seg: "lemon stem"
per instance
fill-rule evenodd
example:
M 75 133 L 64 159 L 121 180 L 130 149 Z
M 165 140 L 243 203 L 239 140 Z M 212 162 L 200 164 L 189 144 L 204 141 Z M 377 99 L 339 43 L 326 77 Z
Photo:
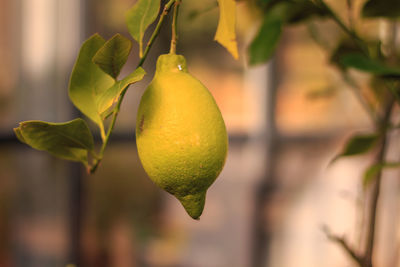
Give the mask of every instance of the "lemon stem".
M 114 128 L 119 111 L 124 97 L 129 86 L 128 85 L 121 93 L 117 103 L 112 113 L 112 119 L 109 127 L 98 156 L 94 161 L 92 166 L 89 170 L 90 174 L 95 172 L 103 157 L 105 149 L 107 145 L 112 132 Z M 179 2 L 178 0 L 170 0 L 164 7 L 157 24 L 147 44 L 144 52 L 142 57 L 139 62 L 136 68 L 141 67 L 146 59 L 149 52 L 154 42 L 160 31 L 160 29 L 163 23 L 165 18 L 169 11 L 171 7 L 174 3 Z
M 181 0 L 176 0 L 174 5 L 174 9 L 172 25 L 172 35 L 170 47 L 170 53 L 172 54 L 176 54 L 176 47 L 178 39 L 177 28 L 177 20 L 179 11 L 179 7 L 181 2 Z

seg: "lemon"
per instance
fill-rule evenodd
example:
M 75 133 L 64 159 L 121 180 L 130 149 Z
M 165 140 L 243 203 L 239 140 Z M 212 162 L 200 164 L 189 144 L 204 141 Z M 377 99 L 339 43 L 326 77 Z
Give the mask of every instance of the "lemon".
M 175 196 L 181 203 L 189 215 L 194 219 L 198 219 L 202 213 L 205 202 L 206 191 L 219 175 L 225 163 L 228 146 L 227 131 L 220 111 L 208 89 L 198 80 L 188 73 L 185 58 L 181 55 L 171 54 L 159 55 L 154 78 L 142 96 L 137 115 L 136 135 L 138 154 L 144 168 L 149 177 L 160 187 Z

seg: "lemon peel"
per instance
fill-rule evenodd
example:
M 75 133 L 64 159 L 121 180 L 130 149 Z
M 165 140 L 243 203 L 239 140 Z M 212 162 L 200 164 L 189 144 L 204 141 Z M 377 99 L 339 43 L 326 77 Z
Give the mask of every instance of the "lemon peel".
M 220 111 L 213 97 L 205 86 L 188 72 L 185 59 L 182 55 L 166 54 L 158 57 L 155 76 L 142 96 L 137 115 L 136 132 L 137 145 L 139 157 L 148 176 L 160 187 L 175 196 L 181 203 L 189 215 L 194 219 L 198 219 L 203 212 L 207 190 L 219 175 L 225 163 L 228 147 L 227 131 Z

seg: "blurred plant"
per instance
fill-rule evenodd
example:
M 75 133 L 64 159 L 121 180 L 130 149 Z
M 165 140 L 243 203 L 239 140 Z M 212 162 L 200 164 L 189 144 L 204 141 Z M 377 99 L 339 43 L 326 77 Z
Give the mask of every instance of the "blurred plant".
M 258 33 L 249 46 L 249 60 L 251 65 L 262 63 L 267 61 L 272 57 L 281 37 L 283 28 L 295 24 L 303 24 L 307 26 L 311 37 L 324 48 L 332 64 L 336 66 L 342 77 L 352 90 L 373 123 L 373 132 L 358 134 L 350 138 L 340 154 L 333 159 L 332 163 L 343 157 L 375 152 L 375 160 L 365 172 L 363 179 L 364 188 L 369 190 L 370 198 L 364 236 L 365 243 L 359 252 L 343 238 L 332 234 L 327 227 L 323 228 L 328 238 L 340 245 L 355 262 L 361 267 L 373 267 L 373 256 L 376 234 L 377 213 L 382 173 L 385 168 L 395 168 L 400 166 L 399 162 L 387 162 L 386 154 L 389 143 L 389 134 L 398 129 L 398 125 L 392 122 L 393 115 L 398 112 L 394 107 L 400 103 L 400 71 L 399 52 L 396 48 L 396 41 L 398 30 L 396 26 L 397 21 L 400 16 L 400 2 L 396 0 L 369 0 L 362 6 L 361 10 L 357 10 L 355 0 L 344 0 L 340 2 L 346 6 L 346 22 L 341 18 L 342 16 L 323 0 L 256 0 L 252 2 L 263 11 L 263 19 Z M 324 36 L 321 28 L 316 27 L 315 20 L 331 20 L 343 31 L 344 37 L 336 41 L 336 46 L 332 49 Z M 384 23 L 389 26 L 385 38 L 379 37 L 372 38 L 360 34 L 362 19 Z M 363 92 L 357 80 L 352 73 L 353 69 L 370 74 L 369 92 Z

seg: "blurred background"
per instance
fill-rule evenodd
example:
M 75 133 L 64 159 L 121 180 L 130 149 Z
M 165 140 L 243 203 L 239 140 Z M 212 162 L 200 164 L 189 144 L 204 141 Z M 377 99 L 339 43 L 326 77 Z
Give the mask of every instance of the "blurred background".
M 20 144 L 11 131 L 20 121 L 33 119 L 56 122 L 67 121 L 80 115 L 67 98 L 68 79 L 82 42 L 97 31 L 107 39 L 117 32 L 129 36 L 124 21 L 124 12 L 133 5 L 136 0 L 0 0 L 0 267 L 55 267 L 73 263 L 83 267 L 262 267 L 316 267 L 353 266 L 341 248 L 329 241 L 321 229 L 325 225 L 334 233 L 358 244 L 365 197 L 360 177 L 372 159 L 366 156 L 341 160 L 328 168 L 328 164 L 352 132 L 370 130 L 371 124 L 351 92 L 328 62 L 325 54 L 300 25 L 286 29 L 275 57 L 269 64 L 252 67 L 247 66 L 246 48 L 257 30 L 257 14 L 242 1 L 238 3 L 238 26 L 240 58 L 237 62 L 213 40 L 218 19 L 218 10 L 213 0 L 183 1 L 180 17 L 178 53 L 184 54 L 188 62 L 189 71 L 209 88 L 221 109 L 229 132 L 229 155 L 223 172 L 208 192 L 205 209 L 200 221 L 194 221 L 185 212 L 176 199 L 157 188 L 147 177 L 138 159 L 134 137 L 135 116 L 140 97 L 152 77 L 157 54 L 168 52 L 170 34 L 166 23 L 144 67 L 149 74 L 143 81 L 130 88 L 125 99 L 103 162 L 95 175 L 87 175 L 81 165 L 60 160 Z M 378 229 L 379 236 L 376 259 L 380 267 L 399 267 L 399 196 L 400 181 L 396 170 L 385 171 Z M 133 53 L 121 75 L 129 73 L 137 63 L 137 54 Z M 399 144 L 393 144 L 388 154 L 398 161 Z M 329 34 L 340 35 L 339 29 L 328 24 Z M 193 11 L 211 7 L 199 16 L 193 16 Z M 135 43 L 133 51 L 138 51 Z

